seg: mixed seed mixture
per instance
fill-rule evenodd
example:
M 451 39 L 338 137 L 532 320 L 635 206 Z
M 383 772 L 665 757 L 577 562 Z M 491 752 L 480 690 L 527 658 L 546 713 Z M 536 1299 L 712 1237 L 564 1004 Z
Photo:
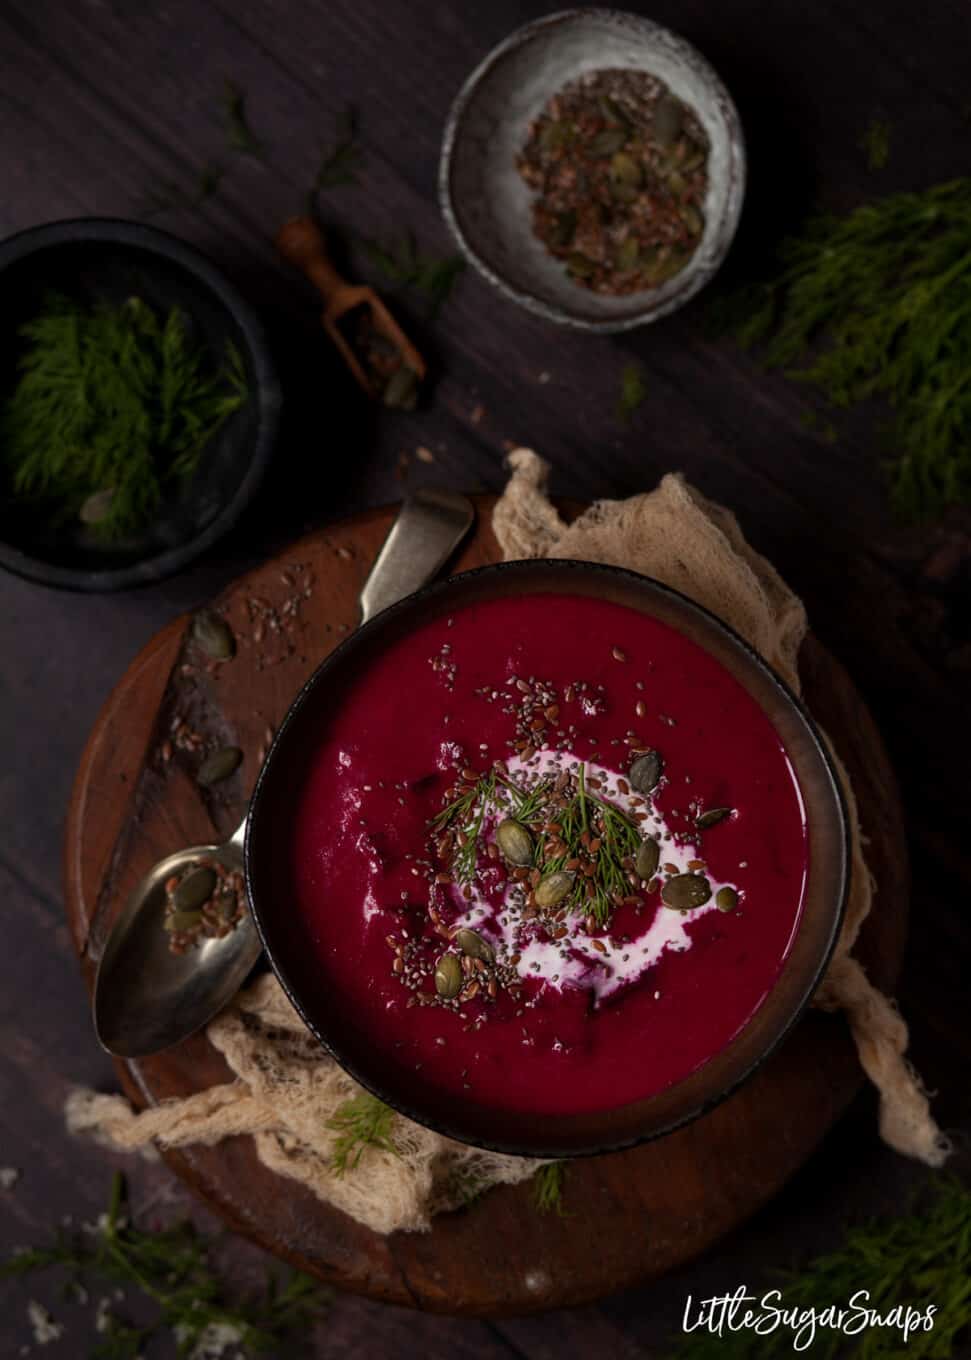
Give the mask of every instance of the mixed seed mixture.
M 681 271 L 696 250 L 704 230 L 703 208 L 708 182 L 708 140 L 695 113 L 673 95 L 663 81 L 641 70 L 607 69 L 583 75 L 555 94 L 530 128 L 528 139 L 516 162 L 520 175 L 537 194 L 533 207 L 533 231 L 553 256 L 563 260 L 573 282 L 602 294 L 619 295 L 655 288 Z
M 667 781 L 664 758 L 631 727 L 610 741 L 625 753 L 596 757 L 623 765 L 624 775 L 575 754 L 581 738 L 574 720 L 606 711 L 606 687 L 578 681 L 561 689 L 539 678 L 512 676 L 505 684 L 475 690 L 477 696 L 509 716 L 511 736 L 507 753 L 489 761 L 486 748 L 472 764 L 456 744 L 453 776 L 440 811 L 429 823 L 424 853 L 405 855 L 425 890 L 401 895 L 400 927 L 386 936 L 392 974 L 410 993 L 407 1006 L 439 1006 L 458 1014 L 468 1029 L 480 1029 L 501 1002 L 503 1015 L 521 1016 L 541 1002 L 540 992 L 525 985 L 529 978 L 557 985 L 580 965 L 618 983 L 637 966 L 642 914 L 662 907 L 685 916 L 708 904 L 727 914 L 740 906 L 739 890 L 710 876 L 704 858 L 685 858 L 710 829 L 735 816 L 732 807 L 706 807 L 690 797 L 682 810 L 665 813 L 682 824 L 670 832 L 653 801 Z M 459 669 L 446 643 L 428 662 L 452 694 Z M 644 699 L 636 700 L 634 717 L 646 716 Z M 624 663 L 626 654 L 616 647 L 613 659 Z
M 242 872 L 230 870 L 216 859 L 202 859 L 186 866 L 183 871 L 172 876 L 166 881 L 163 926 L 169 937 L 169 947 L 172 953 L 181 954 L 201 944 L 204 939 L 223 939 L 235 930 L 245 912 L 245 894 Z

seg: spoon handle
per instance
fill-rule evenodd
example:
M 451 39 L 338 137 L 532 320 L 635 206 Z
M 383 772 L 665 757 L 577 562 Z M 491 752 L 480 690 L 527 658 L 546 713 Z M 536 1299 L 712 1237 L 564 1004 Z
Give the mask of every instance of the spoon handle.
M 472 504 L 465 496 L 446 490 L 428 488 L 415 493 L 406 499 L 377 557 L 361 593 L 360 602 L 363 622 L 428 583 L 437 573 L 471 527 L 475 513 Z

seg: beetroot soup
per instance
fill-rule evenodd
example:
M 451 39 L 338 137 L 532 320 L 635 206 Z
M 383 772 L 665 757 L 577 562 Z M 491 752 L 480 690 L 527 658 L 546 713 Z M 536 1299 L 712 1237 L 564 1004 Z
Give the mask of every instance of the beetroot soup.
M 367 666 L 320 725 L 293 797 L 296 810 L 279 870 L 293 904 L 289 928 L 355 1037 L 400 1091 L 410 1082 L 447 1100 L 548 1115 L 602 1110 L 646 1097 L 684 1078 L 727 1044 L 759 1007 L 777 977 L 799 921 L 807 867 L 807 840 L 801 797 L 780 736 L 745 689 L 711 656 L 672 628 L 625 606 L 579 596 L 529 594 L 468 605 L 418 627 Z

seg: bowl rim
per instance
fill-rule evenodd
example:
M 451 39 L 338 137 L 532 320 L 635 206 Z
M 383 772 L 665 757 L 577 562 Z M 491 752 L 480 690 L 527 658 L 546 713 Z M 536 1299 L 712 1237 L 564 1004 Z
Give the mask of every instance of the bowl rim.
M 677 310 L 706 285 L 721 266 L 734 240 L 741 214 L 747 179 L 747 157 L 744 132 L 737 106 L 717 71 L 695 46 L 676 31 L 641 14 L 609 7 L 569 8 L 535 19 L 516 29 L 487 53 L 465 80 L 451 106 L 445 124 L 438 169 L 438 195 L 440 211 L 466 259 L 501 295 L 544 319 L 572 329 L 603 334 L 625 332 L 653 322 Z M 734 152 L 735 170 L 723 202 L 724 240 L 707 267 L 683 271 L 684 285 L 661 302 L 650 304 L 630 316 L 595 318 L 579 316 L 529 290 L 514 285 L 489 264 L 470 241 L 461 223 L 452 184 L 453 155 L 466 113 L 484 78 L 514 51 L 559 24 L 587 22 L 594 19 L 623 22 L 637 28 L 648 38 L 662 33 L 675 50 L 703 72 L 722 106 Z
M 415 591 L 358 627 L 322 660 L 295 696 L 275 734 L 256 781 L 248 813 L 243 856 L 247 898 L 267 959 L 283 990 L 307 1028 L 329 1055 L 364 1089 L 412 1121 L 462 1143 L 505 1154 L 541 1159 L 599 1155 L 624 1150 L 666 1135 L 704 1115 L 727 1099 L 771 1057 L 806 1011 L 833 954 L 844 919 L 850 883 L 851 851 L 847 806 L 834 759 L 821 732 L 801 699 L 775 670 L 740 634 L 708 609 L 667 584 L 628 568 L 573 559 L 533 558 L 493 563 L 456 574 Z M 786 1018 L 780 1022 L 769 1043 L 726 1084 L 674 1118 L 643 1133 L 613 1137 L 608 1135 L 565 1152 L 562 1145 L 525 1144 L 502 1137 L 474 1137 L 436 1112 L 431 1114 L 387 1091 L 325 1035 L 302 998 L 300 982 L 295 984 L 271 943 L 274 906 L 261 903 L 254 882 L 258 840 L 273 766 L 288 742 L 288 734 L 311 697 L 344 660 L 397 618 L 437 600 L 468 580 L 551 572 L 581 573 L 627 581 L 697 615 L 705 627 L 714 627 L 781 697 L 802 726 L 826 779 L 837 826 L 838 875 L 830 918 L 815 962 Z M 725 1046 L 681 1080 L 689 1080 L 712 1060 L 739 1043 L 762 1004 Z M 786 958 L 790 958 L 800 931 L 796 930 Z M 550 1116 L 544 1121 L 555 1126 L 556 1117 Z M 680 1081 L 663 1091 L 676 1089 Z
M 0 540 L 0 566 L 35 583 L 78 592 L 106 592 L 155 583 L 196 559 L 235 524 L 255 493 L 267 465 L 279 423 L 281 388 L 263 325 L 252 306 L 204 252 L 163 228 L 129 219 L 109 217 L 65 218 L 20 230 L 0 242 L 0 272 L 42 250 L 88 242 L 137 248 L 174 262 L 220 302 L 238 326 L 253 369 L 258 423 L 248 463 L 233 496 L 197 535 L 180 544 L 122 567 L 80 568 L 59 566 Z

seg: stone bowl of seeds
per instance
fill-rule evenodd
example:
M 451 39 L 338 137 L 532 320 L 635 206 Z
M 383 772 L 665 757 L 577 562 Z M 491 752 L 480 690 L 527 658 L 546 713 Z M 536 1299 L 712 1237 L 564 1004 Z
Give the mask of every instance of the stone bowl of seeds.
M 680 307 L 714 275 L 730 247 L 741 211 L 746 173 L 744 140 L 737 110 L 722 81 L 701 54 L 677 34 L 641 16 L 608 9 L 575 9 L 548 16 L 516 30 L 478 65 L 456 98 L 446 124 L 438 177 L 442 212 L 466 257 L 502 294 L 544 318 L 584 331 L 622 331 L 656 320 Z

